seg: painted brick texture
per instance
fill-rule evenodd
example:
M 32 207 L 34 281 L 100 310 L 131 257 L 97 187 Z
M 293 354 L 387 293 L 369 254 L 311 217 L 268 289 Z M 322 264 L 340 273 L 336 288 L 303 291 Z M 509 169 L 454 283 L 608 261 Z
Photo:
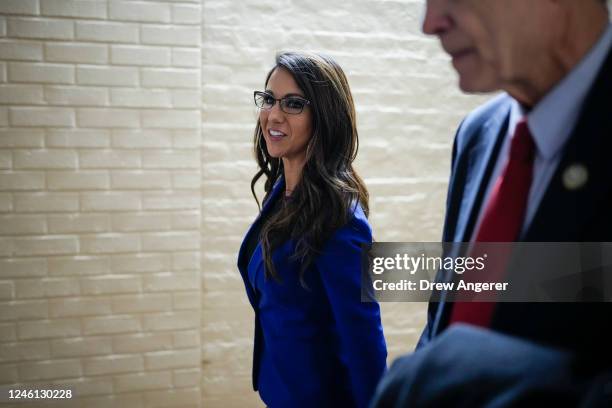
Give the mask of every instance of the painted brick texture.
M 201 41 L 201 1 L 64 0 L 2 0 L 0 8 L 0 258 L 0 384 L 54 384 L 72 387 L 76 398 L 60 405 L 73 407 L 112 406 L 149 407 L 201 406 L 201 356 L 200 213 Z

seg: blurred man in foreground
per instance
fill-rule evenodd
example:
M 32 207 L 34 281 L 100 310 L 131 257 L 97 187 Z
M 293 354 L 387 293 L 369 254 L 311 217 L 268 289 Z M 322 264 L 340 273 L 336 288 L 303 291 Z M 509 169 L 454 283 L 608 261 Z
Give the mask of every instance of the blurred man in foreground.
M 422 31 L 437 36 L 459 76 L 459 88 L 470 93 L 505 91 L 470 114 L 460 125 L 455 140 L 443 238 L 447 242 L 589 242 L 612 241 L 612 30 L 605 0 L 428 0 Z M 612 324 L 612 308 L 609 303 L 485 303 L 444 301 L 444 293 L 439 302 L 429 304 L 428 321 L 415 353 L 399 358 L 380 384 L 372 406 L 499 407 L 522 406 L 612 406 L 612 331 L 606 329 Z

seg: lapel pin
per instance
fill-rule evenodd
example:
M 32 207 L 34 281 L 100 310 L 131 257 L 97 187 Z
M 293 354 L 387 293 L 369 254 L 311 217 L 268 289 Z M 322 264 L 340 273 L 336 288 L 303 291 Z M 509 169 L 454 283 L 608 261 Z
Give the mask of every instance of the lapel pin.
M 586 183 L 589 177 L 587 168 L 582 164 L 578 163 L 574 163 L 569 166 L 564 170 L 563 175 L 563 183 L 565 188 L 569 190 L 576 190 L 582 188 Z

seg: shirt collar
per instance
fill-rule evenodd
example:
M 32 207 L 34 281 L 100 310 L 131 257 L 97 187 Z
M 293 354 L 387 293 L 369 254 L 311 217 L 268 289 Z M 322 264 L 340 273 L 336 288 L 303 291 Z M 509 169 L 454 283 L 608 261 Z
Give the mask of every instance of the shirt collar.
M 612 44 L 612 24 L 609 24 L 603 35 L 585 56 L 528 114 L 515 99 L 511 113 L 510 122 L 513 128 L 521 117 L 527 114 L 528 124 L 540 155 L 547 160 L 551 159 L 557 155 L 569 138 L 580 113 L 580 109 L 607 55 Z

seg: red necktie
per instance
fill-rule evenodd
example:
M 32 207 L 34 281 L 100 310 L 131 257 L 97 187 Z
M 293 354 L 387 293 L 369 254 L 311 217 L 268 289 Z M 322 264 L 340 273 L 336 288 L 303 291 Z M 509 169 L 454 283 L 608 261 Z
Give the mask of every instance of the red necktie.
M 487 204 L 475 241 L 480 242 L 512 242 L 517 239 L 524 221 L 532 178 L 535 149 L 535 145 L 525 117 L 517 125 L 512 139 L 509 158 L 504 170 L 501 175 L 496 181 Z M 453 307 L 450 323 L 463 322 L 486 327 L 490 324 L 496 302 L 456 302 Z M 493 282 L 498 281 L 504 271 L 505 260 L 497 260 L 498 267 L 490 268 L 486 281 Z

